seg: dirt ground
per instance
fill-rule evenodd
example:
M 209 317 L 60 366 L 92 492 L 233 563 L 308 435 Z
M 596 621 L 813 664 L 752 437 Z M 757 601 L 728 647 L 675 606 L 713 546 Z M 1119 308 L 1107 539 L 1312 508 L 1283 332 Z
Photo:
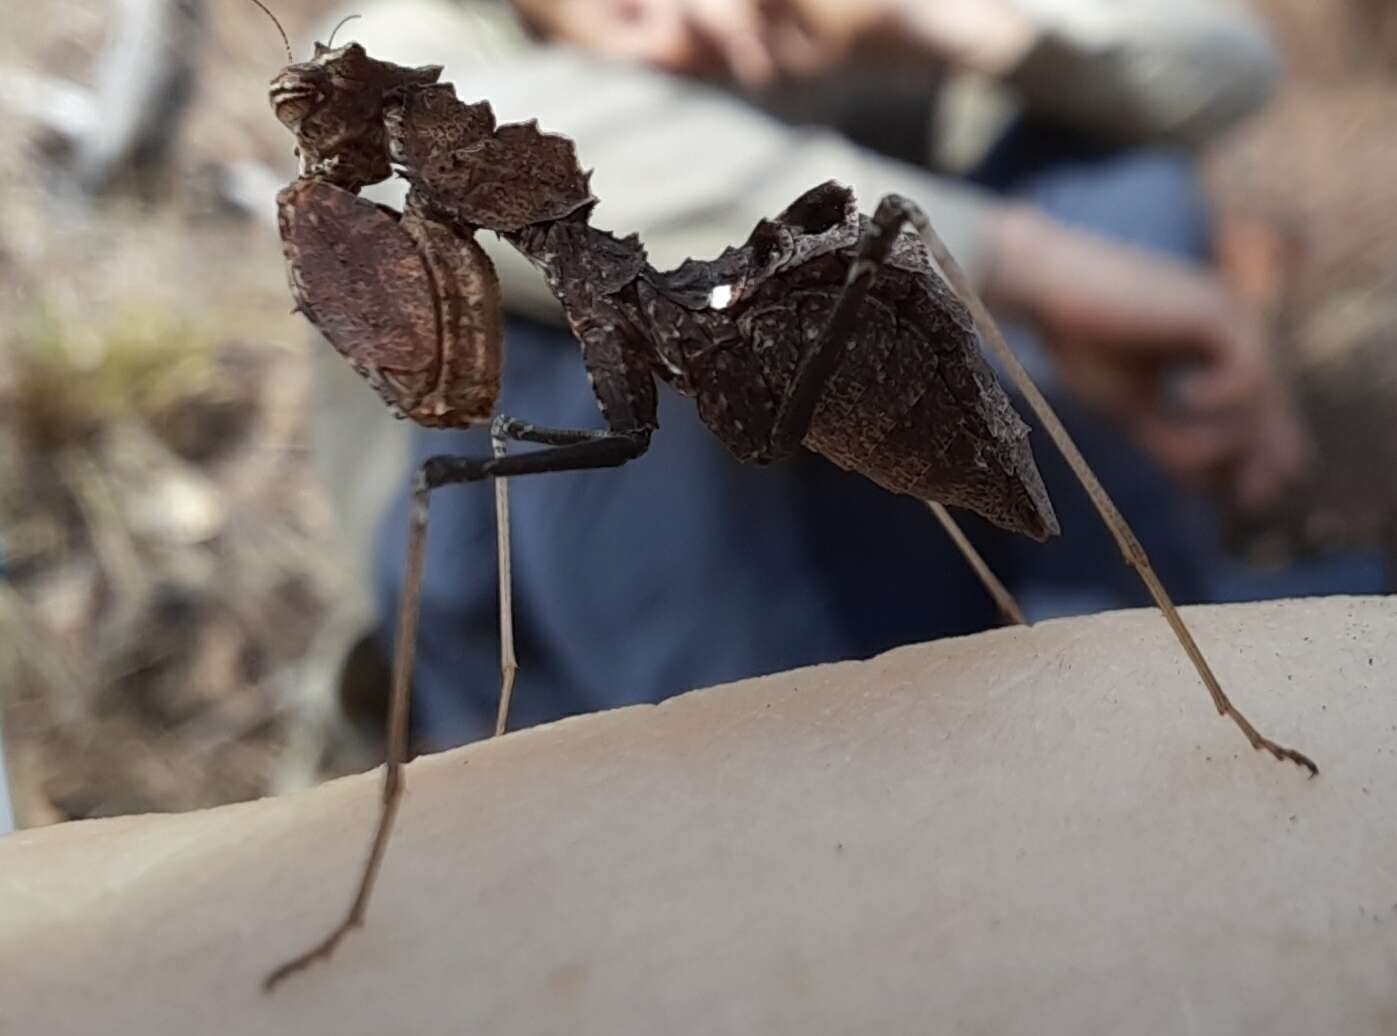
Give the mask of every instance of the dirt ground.
M 278 242 L 264 224 L 230 207 L 218 179 L 241 163 L 262 163 L 288 178 L 294 171 L 289 139 L 268 113 L 264 88 L 285 57 L 275 29 L 250 3 L 217 4 L 196 64 L 198 89 L 170 168 L 141 201 L 120 194 L 95 204 L 64 183 L 62 149 L 53 134 L 29 122 L 0 154 L 0 665 L 7 758 L 21 824 L 138 811 L 181 810 L 244 799 L 373 764 L 374 748 L 347 723 L 307 724 L 305 657 L 327 605 L 342 588 L 349 563 L 330 546 L 326 501 L 310 479 L 307 450 L 308 329 L 290 310 Z M 1273 19 L 1295 76 L 1274 107 L 1208 156 L 1207 175 L 1229 235 L 1229 276 L 1265 314 L 1324 457 L 1317 480 L 1281 512 L 1238 527 L 1238 545 L 1258 556 L 1285 557 L 1341 542 L 1397 547 L 1397 489 L 1384 474 L 1397 468 L 1397 336 L 1397 17 L 1377 0 L 1257 0 Z M 91 86 L 112 5 L 53 0 L 7 11 L 0 69 L 39 71 Z M 276 12 L 295 41 L 332 6 L 325 0 L 280 0 Z
M 251 5 L 215 4 L 200 63 L 200 86 L 164 189 L 148 202 L 119 194 L 94 204 L 64 182 L 56 140 L 34 124 L 0 158 L 0 505 L 0 674 L 8 761 L 20 824 L 147 810 L 181 810 L 247 798 L 369 762 L 354 755 L 336 762 L 323 738 L 303 745 L 297 729 L 299 664 L 344 566 L 328 547 L 324 501 L 308 474 L 305 425 L 308 331 L 290 309 L 278 241 L 265 227 L 228 210 L 211 186 L 215 162 L 250 158 L 293 173 L 289 142 L 266 108 L 265 85 L 285 59 L 273 25 Z M 36 70 L 89 85 L 111 13 L 104 4 L 54 3 L 9 11 L 0 68 Z M 279 4 L 288 32 L 299 34 L 325 3 Z

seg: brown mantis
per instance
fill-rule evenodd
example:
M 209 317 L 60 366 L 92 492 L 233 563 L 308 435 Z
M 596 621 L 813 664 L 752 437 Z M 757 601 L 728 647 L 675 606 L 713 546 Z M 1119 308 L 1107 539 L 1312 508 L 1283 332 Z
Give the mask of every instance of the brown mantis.
M 348 916 L 319 945 L 270 974 L 268 987 L 329 954 L 364 915 L 401 797 L 413 649 L 430 491 L 452 483 L 495 479 L 501 531 L 508 525 L 503 480 L 521 475 L 616 466 L 642 456 L 656 427 L 656 377 L 695 401 L 704 422 L 738 459 L 764 465 L 808 448 L 892 491 L 971 508 L 1000 526 L 1041 540 L 1056 532 L 1056 520 L 1027 444 L 1028 433 L 978 349 L 986 341 L 1067 459 L 1198 671 L 1219 712 L 1232 718 L 1254 747 L 1318 772 L 1307 756 L 1263 737 L 1228 699 L 1130 530 L 920 209 L 900 196 L 884 198 L 871 218 L 860 215 L 851 191 L 832 182 L 817 186 L 721 256 L 662 273 L 651 266 L 637 237 L 620 239 L 589 224 L 594 198 L 568 138 L 542 133 L 534 123 L 497 125 L 488 102 L 463 103 L 435 66 L 408 68 L 372 59 L 359 45 L 317 46 L 312 60 L 288 65 L 271 83 L 271 106 L 297 139 L 302 174 L 279 195 L 280 226 L 297 306 L 399 413 L 427 426 L 454 427 L 490 422 L 495 449 L 491 457 L 431 457 L 416 475 L 404 597 L 399 613 L 383 806 L 367 864 Z M 494 413 L 502 366 L 500 296 L 494 270 L 472 235 L 492 229 L 541 269 L 567 315 L 607 426 L 603 431 L 548 428 Z M 397 173 L 411 186 L 401 214 L 361 199 L 357 191 Z M 507 635 L 500 726 L 506 715 L 513 660 Z M 507 624 L 508 551 L 502 538 L 502 624 Z M 510 440 L 545 448 L 509 455 Z M 954 523 L 938 503 L 937 516 L 956 534 Z

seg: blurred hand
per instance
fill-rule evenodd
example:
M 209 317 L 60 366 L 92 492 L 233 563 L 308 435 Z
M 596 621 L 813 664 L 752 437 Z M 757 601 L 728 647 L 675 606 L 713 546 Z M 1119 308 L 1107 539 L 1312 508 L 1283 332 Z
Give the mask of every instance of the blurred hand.
M 1277 376 L 1258 326 L 1213 277 L 1186 265 L 1062 227 L 1030 210 L 1014 209 L 1000 218 L 986 293 L 993 303 L 1029 318 L 1042 333 L 1068 386 L 1089 404 L 1116 418 L 1172 474 L 1190 483 L 1224 490 L 1243 508 L 1265 507 L 1303 474 L 1311 452 Z
M 1035 38 L 1030 22 L 1002 0 L 514 0 L 517 7 L 541 33 L 616 59 L 636 62 L 666 71 L 731 82 L 756 90 L 780 78 L 792 79 L 818 74 L 857 60 L 948 63 L 992 74 L 1007 70 Z
M 517 5 L 538 30 L 551 38 L 560 39 L 614 59 L 636 62 L 670 72 L 731 81 L 753 88 L 768 84 L 779 72 L 773 49 L 772 33 L 787 34 L 786 24 L 795 16 L 780 13 L 786 3 L 774 4 L 767 0 L 516 0 Z

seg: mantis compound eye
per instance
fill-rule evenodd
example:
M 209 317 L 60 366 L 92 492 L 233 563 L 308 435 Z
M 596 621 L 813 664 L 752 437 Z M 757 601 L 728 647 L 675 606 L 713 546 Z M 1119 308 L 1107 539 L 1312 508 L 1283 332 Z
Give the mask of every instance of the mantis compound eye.
M 304 120 L 325 103 L 326 93 L 303 70 L 305 66 L 291 66 L 278 75 L 272 82 L 269 92 L 269 99 L 274 113 L 280 122 L 294 133 L 298 133 Z

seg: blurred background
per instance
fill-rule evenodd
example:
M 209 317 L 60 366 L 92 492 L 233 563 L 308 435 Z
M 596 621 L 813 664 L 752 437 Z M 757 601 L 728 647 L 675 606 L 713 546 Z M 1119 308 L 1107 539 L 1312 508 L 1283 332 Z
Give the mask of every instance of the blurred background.
M 289 136 L 268 111 L 266 83 L 286 61 L 272 24 L 252 4 L 230 0 L 52 0 L 12 7 L 0 45 L 0 111 L 9 130 L 0 160 L 0 722 L 13 817 L 21 827 L 117 813 L 192 809 L 294 789 L 378 762 L 384 678 L 370 571 L 383 506 L 402 484 L 410 444 L 375 401 L 292 311 L 275 223 L 274 192 L 297 173 Z M 1384 0 L 1254 0 L 1285 63 L 1285 78 L 1265 108 L 1207 143 L 1198 160 L 1217 231 L 1217 274 L 1264 325 L 1275 363 L 1308 429 L 1318 460 L 1305 478 L 1264 509 L 1223 513 L 1231 558 L 1261 574 L 1352 551 L 1366 574 L 1397 556 L 1397 12 Z M 279 0 L 272 6 L 300 56 L 341 6 L 325 0 Z M 1349 584 L 1380 590 L 1382 577 L 1360 576 Z

